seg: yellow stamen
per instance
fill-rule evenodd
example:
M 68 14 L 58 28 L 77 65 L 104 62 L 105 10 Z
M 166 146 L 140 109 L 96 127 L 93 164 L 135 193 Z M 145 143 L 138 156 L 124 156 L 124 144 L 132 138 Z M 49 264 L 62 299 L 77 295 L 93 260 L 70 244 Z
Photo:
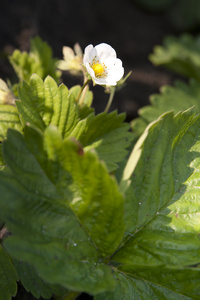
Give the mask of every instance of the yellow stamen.
M 92 68 L 94 71 L 96 77 L 102 77 L 103 74 L 104 76 L 104 72 L 105 70 L 103 65 L 99 63 L 93 63 Z

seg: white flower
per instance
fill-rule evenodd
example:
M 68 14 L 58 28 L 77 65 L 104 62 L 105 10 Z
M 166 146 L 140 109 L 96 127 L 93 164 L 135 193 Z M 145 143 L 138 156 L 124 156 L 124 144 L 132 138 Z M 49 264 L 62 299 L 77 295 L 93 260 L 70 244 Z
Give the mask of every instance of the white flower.
M 0 80 L 0 105 L 3 104 L 15 105 L 15 97 L 11 90 L 9 88 L 6 82 L 1 79 Z
M 61 70 L 65 71 L 69 71 L 73 74 L 78 74 L 81 70 L 81 72 L 84 70 L 82 70 L 83 56 L 81 48 L 79 44 L 77 42 L 74 46 L 74 51 L 72 48 L 65 46 L 63 48 L 63 54 L 64 60 L 60 60 L 58 63 L 58 68 Z
M 102 43 L 94 47 L 92 46 L 94 45 L 88 45 L 85 49 L 83 60 L 83 64 L 85 65 L 87 71 L 92 78 L 95 83 L 101 85 L 115 86 L 117 83 L 122 77 L 124 73 L 124 69 L 122 66 L 122 62 L 121 60 L 117 58 L 115 50 L 109 45 L 105 43 Z

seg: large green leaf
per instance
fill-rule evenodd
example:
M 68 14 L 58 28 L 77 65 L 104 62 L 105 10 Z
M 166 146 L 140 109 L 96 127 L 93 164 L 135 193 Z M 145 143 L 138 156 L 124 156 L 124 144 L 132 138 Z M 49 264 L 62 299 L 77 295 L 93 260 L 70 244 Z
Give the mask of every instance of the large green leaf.
M 130 141 L 132 136 L 128 131 L 130 125 L 123 123 L 125 116 L 124 114 L 117 115 L 117 112 L 113 112 L 109 114 L 103 113 L 96 116 L 89 108 L 85 109 L 76 102 L 75 98 L 77 91 L 75 88 L 75 95 L 72 88 L 69 92 L 65 85 L 61 85 L 58 87 L 54 80 L 50 77 L 47 77 L 43 83 L 42 79 L 37 75 L 33 75 L 30 80 L 30 84 L 24 83 L 19 90 L 20 101 L 17 101 L 17 105 L 23 124 L 30 123 L 32 126 L 37 127 L 42 131 L 50 124 L 57 126 L 63 137 L 74 137 L 84 146 L 85 150 L 96 149 L 100 159 L 104 160 L 110 171 L 114 171 L 117 167 L 117 163 L 121 161 L 127 154 L 126 148 L 130 145 Z M 88 98 L 92 95 L 88 92 Z
M 36 299 L 37 297 L 37 299 L 41 297 L 47 299 L 51 298 L 53 293 L 57 295 L 61 294 L 67 293 L 67 291 L 65 291 L 58 286 L 51 285 L 46 282 L 39 276 L 35 270 L 32 265 L 25 263 L 21 261 L 14 260 L 14 264 L 18 274 L 20 280 L 27 292 L 31 292 Z
M 177 292 L 177 299 L 184 295 L 193 299 L 199 299 L 200 291 L 200 269 L 198 265 L 200 261 L 200 222 L 199 218 L 200 210 L 199 198 L 200 150 L 200 115 L 196 116 L 189 110 L 174 117 L 172 113 L 168 113 L 160 117 L 157 121 L 152 123 L 144 134 L 146 137 L 141 144 L 142 151 L 133 170 L 133 174 L 130 178 L 130 184 L 125 195 L 125 217 L 126 233 L 123 244 L 113 257 L 111 262 L 118 270 L 130 285 L 129 289 L 136 293 L 145 282 L 148 287 L 154 285 L 154 291 L 159 290 L 160 295 L 157 299 L 165 299 L 168 288 L 172 294 L 170 298 L 174 299 Z M 147 287 L 145 287 L 139 299 L 145 299 Z M 149 291 L 149 299 L 156 299 L 154 294 Z M 120 289 L 124 290 L 124 282 Z M 109 299 L 118 299 L 114 297 Z
M 175 292 L 170 289 L 147 280 L 143 280 L 139 278 L 130 276 L 128 274 L 121 272 L 117 272 L 114 274 L 118 282 L 117 289 L 113 292 L 108 292 L 100 294 L 94 297 L 95 300 L 128 300 L 132 299 L 143 300 L 149 299 L 164 300 L 190 300 L 192 299 Z M 145 266 L 144 271 L 145 273 Z
M 8 255 L 0 245 L 0 299 L 5 300 L 10 300 L 16 294 L 17 290 L 17 285 L 16 281 L 18 280 L 18 277 L 15 269 L 9 256 Z
M 156 46 L 154 49 L 154 53 L 150 55 L 150 59 L 154 64 L 166 67 L 172 70 L 185 76 L 194 78 L 200 81 L 200 37 L 195 38 L 188 34 L 184 34 L 179 37 L 175 37 L 171 36 L 166 37 L 163 42 L 163 46 Z
M 15 130 L 22 131 L 22 127 L 19 119 L 19 115 L 17 110 L 16 107 L 15 107 L 11 105 L 0 105 L 0 143 L 7 137 L 7 130 L 10 128 L 17 129 Z M 0 163 L 0 167 L 4 165 L 5 163 L 2 156 L 2 144 L 0 144 Z
M 4 143 L 4 156 L 9 169 L 0 173 L 1 205 L 1 212 L 13 236 L 9 237 L 4 241 L 4 245 L 11 255 L 17 259 L 32 264 L 44 280 L 53 284 L 57 284 L 73 290 L 84 291 L 95 294 L 103 291 L 112 289 L 114 284 L 110 270 L 107 266 L 101 263 L 102 256 L 108 255 L 118 247 L 123 233 L 123 199 L 117 188 L 115 181 L 109 176 L 106 169 L 99 161 L 95 154 L 88 152 L 83 155 L 76 143 L 67 140 L 62 141 L 61 136 L 54 126 L 45 130 L 44 149 L 38 153 L 37 148 L 42 149 L 40 134 L 29 128 L 28 136 L 25 140 L 21 134 L 13 130 L 9 130 L 7 139 Z M 84 214 L 86 210 L 88 215 Z M 115 214 L 117 218 L 113 218 Z
M 56 59 L 53 59 L 52 55 L 52 51 L 50 47 L 47 43 L 42 41 L 39 37 L 35 37 L 37 38 L 31 39 L 30 53 L 24 52 L 18 51 L 20 50 L 15 50 L 9 58 L 10 62 L 12 65 L 16 73 L 21 81 L 26 80 L 24 81 L 29 82 L 30 78 L 33 73 L 37 74 L 44 79 L 48 74 L 52 77 L 57 81 L 59 80 L 60 74 L 56 69 Z
M 147 125 L 151 122 L 155 120 L 162 114 L 168 111 L 174 111 L 174 113 L 185 110 L 193 106 L 194 106 L 194 110 L 198 113 L 200 112 L 200 86 L 198 81 L 191 79 L 189 85 L 181 81 L 176 81 L 174 87 L 168 86 L 163 86 L 161 89 L 161 93 L 150 96 L 150 101 L 151 105 L 144 107 L 139 110 L 139 118 L 133 120 L 131 124 L 133 131 L 134 138 L 137 139 L 143 132 Z
M 47 158 L 44 158 L 45 153 L 41 146 L 41 136 L 29 127 L 25 132 L 26 139 L 31 146 L 30 150 L 38 159 L 42 166 L 47 159 L 48 160 L 44 168 L 49 177 L 63 196 L 64 199 L 68 194 L 68 200 L 71 204 L 72 209 L 80 219 L 82 224 L 85 226 L 92 238 L 102 256 L 107 256 L 113 253 L 117 248 L 122 238 L 124 230 L 123 219 L 123 201 L 122 197 L 119 193 L 116 183 L 107 173 L 105 168 L 101 163 L 97 163 L 97 159 L 95 155 L 88 152 L 84 154 L 84 151 L 79 144 L 72 144 L 69 140 L 62 141 L 61 136 L 56 127 L 51 126 L 46 129 L 44 139 L 45 141 L 44 148 L 47 153 Z M 68 185 L 64 184 L 67 179 Z

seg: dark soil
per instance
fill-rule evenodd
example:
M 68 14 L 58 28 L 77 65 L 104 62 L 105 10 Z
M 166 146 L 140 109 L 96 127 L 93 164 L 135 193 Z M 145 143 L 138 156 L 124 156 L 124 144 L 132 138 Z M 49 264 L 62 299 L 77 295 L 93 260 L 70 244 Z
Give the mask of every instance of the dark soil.
M 78 41 L 83 49 L 89 44 L 95 45 L 105 41 L 116 49 L 118 57 L 122 59 L 126 74 L 132 69 L 132 74 L 129 78 L 125 87 L 116 94 L 111 110 L 118 109 L 119 112 L 126 112 L 128 121 L 137 116 L 137 112 L 140 107 L 148 104 L 149 96 L 154 93 L 157 93 L 162 85 L 173 84 L 174 79 L 176 78 L 174 74 L 161 68 L 154 67 L 148 59 L 148 55 L 152 52 L 153 47 L 157 44 L 161 44 L 164 37 L 170 34 L 177 34 L 167 21 L 164 14 L 151 14 L 142 10 L 134 4 L 134 0 L 103 0 L 99 1 L 89 0 L 82 1 L 78 0 L 69 1 L 65 0 L 37 0 L 33 1 L 21 0 L 10 1 L 2 0 L 0 12 L 0 77 L 5 80 L 8 78 L 14 79 L 14 73 L 6 58 L 5 54 L 11 54 L 15 48 L 22 50 L 29 51 L 29 39 L 38 35 L 44 40 L 47 41 L 52 48 L 55 57 L 62 58 L 62 48 L 64 45 L 72 47 Z M 93 88 L 94 96 L 94 105 L 98 113 L 105 108 L 108 96 L 104 94 L 104 90 L 100 85 Z M 65 74 L 63 78 L 65 83 L 68 87 L 81 82 L 79 78 L 72 78 L 69 74 Z M 24 298 L 20 295 L 15 299 L 32 299 L 32 297 Z

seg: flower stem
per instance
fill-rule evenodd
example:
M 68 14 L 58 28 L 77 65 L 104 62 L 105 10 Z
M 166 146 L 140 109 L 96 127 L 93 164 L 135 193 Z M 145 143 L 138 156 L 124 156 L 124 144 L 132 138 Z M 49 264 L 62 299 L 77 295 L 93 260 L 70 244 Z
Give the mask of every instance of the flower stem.
M 81 88 L 81 89 L 76 100 L 78 103 L 79 101 L 79 105 L 82 105 L 83 103 L 84 97 L 81 98 L 81 95 L 83 91 L 90 81 L 92 79 L 87 79 L 89 80 L 86 80 L 82 87 Z
M 115 87 L 111 87 L 111 89 L 109 99 L 106 107 L 104 111 L 107 112 L 108 112 L 112 103 L 116 89 Z

